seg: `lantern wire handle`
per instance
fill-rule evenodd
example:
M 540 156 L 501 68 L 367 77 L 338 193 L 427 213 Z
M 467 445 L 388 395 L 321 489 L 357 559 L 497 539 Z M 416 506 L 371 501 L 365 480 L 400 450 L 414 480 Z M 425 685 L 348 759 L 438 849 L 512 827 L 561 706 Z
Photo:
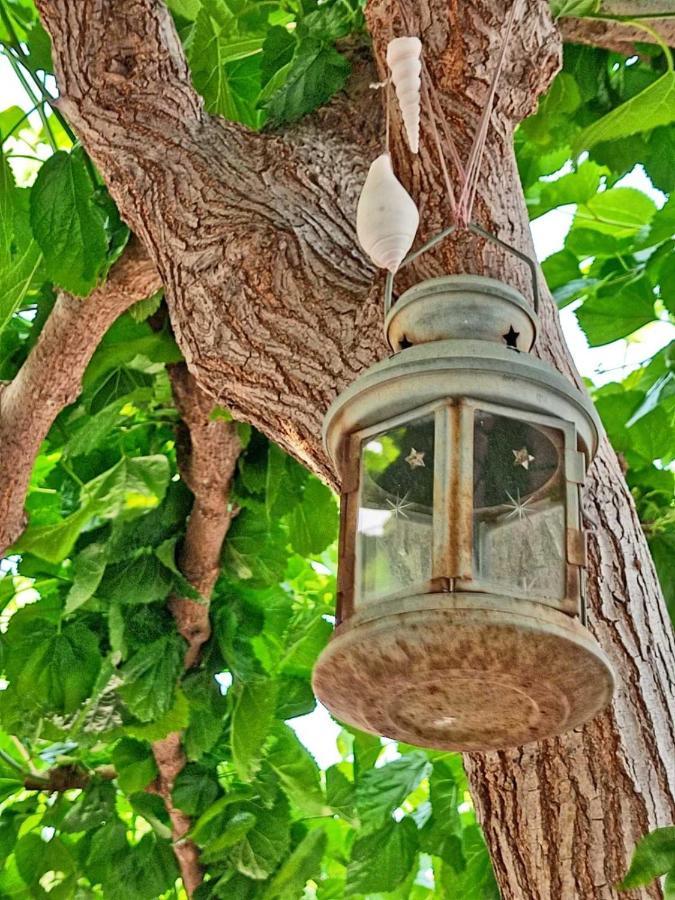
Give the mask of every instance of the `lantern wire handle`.
M 486 230 L 475 223 L 468 223 L 467 230 L 498 246 L 525 262 L 531 273 L 532 284 L 533 306 L 535 313 L 538 314 L 540 305 L 537 266 L 529 256 Z M 405 267 L 460 229 L 456 223 L 439 232 L 420 247 L 408 255 L 399 266 L 399 270 Z M 393 293 L 395 273 L 389 271 L 386 278 L 385 289 L 385 315 L 388 314 L 393 304 Z

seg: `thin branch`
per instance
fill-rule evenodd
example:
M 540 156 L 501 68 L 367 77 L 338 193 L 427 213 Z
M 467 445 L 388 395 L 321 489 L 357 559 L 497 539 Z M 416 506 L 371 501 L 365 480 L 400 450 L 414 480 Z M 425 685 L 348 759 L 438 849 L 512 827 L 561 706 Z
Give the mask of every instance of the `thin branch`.
M 33 773 L 25 777 L 24 786 L 25 790 L 39 791 L 47 793 L 62 792 L 74 789 L 84 789 L 91 783 L 93 776 L 105 780 L 114 780 L 117 776 L 115 769 L 109 765 L 98 766 L 92 772 L 75 765 L 63 765 L 54 767 L 43 773 Z
M 654 39 L 635 23 L 612 19 L 590 18 L 559 18 L 558 23 L 563 39 L 567 43 L 577 43 L 600 47 L 626 55 L 640 54 L 639 44 L 654 43 Z M 667 45 L 675 46 L 675 19 L 671 18 L 649 20 L 649 25 Z
M 83 373 L 102 337 L 114 321 L 133 304 L 158 290 L 161 283 L 155 268 L 140 244 L 132 241 L 119 262 L 113 267 L 107 281 L 84 300 L 63 293 L 58 298 L 36 343 L 22 367 L 12 382 L 0 386 L 0 553 L 4 553 L 20 535 L 27 524 L 23 506 L 34 460 L 56 416 L 80 394 Z
M 178 630 L 188 643 L 184 668 L 189 669 L 197 663 L 202 646 L 211 634 L 209 615 L 209 600 L 220 570 L 220 557 L 223 543 L 235 513 L 229 500 L 230 487 L 241 448 L 235 423 L 211 419 L 215 401 L 205 394 L 183 363 L 169 367 L 174 399 L 183 422 L 183 431 L 179 434 L 178 457 L 182 478 L 195 496 L 180 557 L 180 567 L 184 576 L 201 596 L 200 601 L 178 596 L 172 598 L 169 604 Z M 173 733 L 152 745 L 159 773 L 155 788 L 164 801 L 172 823 L 173 848 L 179 865 L 186 892 L 190 898 L 202 882 L 202 872 L 197 845 L 185 837 L 191 826 L 190 818 L 174 806 L 172 796 L 173 784 L 187 762 L 180 733 Z
M 222 545 L 236 511 L 229 502 L 229 492 L 241 446 L 234 422 L 215 421 L 210 418 L 215 404 L 202 390 L 184 364 L 169 367 L 175 403 L 187 430 L 183 437 L 189 441 L 187 452 L 179 453 L 179 463 L 182 477 L 194 495 L 194 503 L 188 523 L 180 561 L 181 572 L 204 600 L 198 601 L 186 598 L 173 598 L 171 608 L 181 634 L 189 642 L 185 663 L 186 670 L 197 662 L 201 647 L 210 636 L 208 601 L 220 571 L 220 556 Z

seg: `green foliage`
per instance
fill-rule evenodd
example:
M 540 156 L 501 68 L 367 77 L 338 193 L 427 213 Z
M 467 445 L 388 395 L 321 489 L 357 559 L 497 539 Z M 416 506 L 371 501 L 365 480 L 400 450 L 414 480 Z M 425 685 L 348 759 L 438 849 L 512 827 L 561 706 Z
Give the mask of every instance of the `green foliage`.
M 667 875 L 666 882 L 666 897 L 670 897 L 675 887 L 675 827 L 671 826 L 657 829 L 643 838 L 636 847 L 629 870 L 619 887 L 623 890 L 627 890 L 648 885 L 656 879 L 663 875 Z
M 8 684 L 0 693 L 0 897 L 111 897 L 132 900 L 181 895 L 166 809 L 151 789 L 158 772 L 151 743 L 180 730 L 188 763 L 173 784 L 173 804 L 189 816 L 206 874 L 199 900 L 367 897 L 373 900 L 495 900 L 499 896 L 458 756 L 393 745 L 348 729 L 340 732 L 333 764 L 323 770 L 294 731 L 294 719 L 315 709 L 310 680 L 313 664 L 332 633 L 337 505 L 330 490 L 247 425 L 231 500 L 240 508 L 226 542 L 212 604 L 212 636 L 195 671 L 183 673 L 184 647 L 166 603 L 172 595 L 197 597 L 176 566 L 192 500 L 176 464 L 175 411 L 165 366 L 182 358 L 164 319 L 161 294 L 140 301 L 108 331 L 86 371 L 81 397 L 58 416 L 36 461 L 26 502 L 29 525 L 3 564 L 0 580 L 0 673 Z M 571 304 L 591 345 L 601 346 L 675 314 L 675 209 L 619 182 L 638 164 L 665 194 L 673 189 L 672 71 L 658 50 L 632 61 L 591 48 L 566 47 L 564 68 L 540 108 L 518 131 L 515 149 L 532 218 L 568 204 L 576 207 L 564 248 L 544 262 L 544 272 L 560 306 Z M 43 120 L 12 105 L 0 113 L 0 379 L 14 378 L 49 314 L 58 287 L 83 296 L 100 284 L 126 244 L 128 232 L 89 160 L 47 103 Z M 256 129 L 281 126 L 311 112 L 343 88 L 364 27 L 361 0 L 168 0 L 207 111 Z M 672 471 L 675 382 L 673 349 L 667 347 L 622 380 L 592 388 L 598 410 L 621 457 L 669 602 L 675 615 L 675 476 Z M 39 95 L 51 68 L 49 41 L 29 0 L 1 0 L 0 44 Z M 672 829 L 663 829 L 641 842 L 624 886 L 643 884 L 672 869 Z M 86 788 L 53 794 L 22 788 L 53 774 L 85 776 Z M 598 0 L 554 0 L 555 15 L 593 15 Z
M 284 3 L 273 0 L 255 5 L 235 3 L 228 0 L 203 0 L 188 5 L 182 3 L 170 5 L 179 23 L 190 63 L 194 85 L 204 98 L 207 110 L 255 129 L 294 121 L 323 104 L 344 87 L 350 72 L 350 62 L 336 47 L 334 42 L 364 27 L 360 0 L 329 0 L 321 5 L 315 2 Z
M 590 346 L 601 346 L 620 339 L 632 340 L 638 331 L 658 321 L 674 323 L 675 298 L 675 208 L 670 198 L 659 208 L 644 192 L 619 184 L 622 177 L 640 165 L 656 187 L 668 195 L 675 185 L 672 166 L 662 164 L 675 142 L 670 95 L 673 77 L 669 57 L 657 52 L 638 60 L 586 47 L 566 46 L 563 69 L 536 114 L 522 124 L 515 139 L 519 166 L 531 215 L 535 218 L 557 207 L 574 205 L 575 212 L 563 249 L 544 260 L 543 271 L 560 308 L 573 304 L 577 320 Z M 675 439 L 675 406 L 672 369 L 675 362 L 672 343 L 621 380 L 590 387 L 609 437 L 626 466 L 626 477 L 643 524 L 672 616 L 675 612 L 675 481 L 672 468 Z M 585 147 L 589 153 L 575 159 L 574 152 Z

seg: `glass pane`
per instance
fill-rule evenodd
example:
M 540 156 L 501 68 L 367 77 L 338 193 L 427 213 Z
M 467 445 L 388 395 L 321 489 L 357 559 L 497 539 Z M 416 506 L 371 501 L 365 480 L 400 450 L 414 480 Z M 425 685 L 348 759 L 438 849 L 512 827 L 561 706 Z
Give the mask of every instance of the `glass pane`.
M 383 433 L 364 442 L 362 449 L 356 564 L 356 579 L 355 606 L 378 599 L 411 586 L 422 585 L 432 576 L 432 530 L 434 458 L 434 416 L 430 415 Z
M 556 430 L 477 410 L 474 425 L 474 576 L 488 587 L 492 584 L 513 594 L 545 599 L 562 599 L 565 595 L 565 550 L 566 528 L 563 434 Z

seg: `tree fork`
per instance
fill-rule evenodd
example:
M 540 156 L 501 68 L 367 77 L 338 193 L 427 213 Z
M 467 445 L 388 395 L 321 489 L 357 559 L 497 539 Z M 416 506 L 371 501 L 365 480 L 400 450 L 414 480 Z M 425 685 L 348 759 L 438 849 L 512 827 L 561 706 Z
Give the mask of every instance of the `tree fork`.
M 357 192 L 379 142 L 368 128 L 363 138 L 341 125 L 330 130 L 330 109 L 281 135 L 257 135 L 206 116 L 192 88 L 178 39 L 164 7 L 150 0 L 69 3 L 65 0 L 38 0 L 44 21 L 52 37 L 63 109 L 98 166 L 122 212 L 147 245 L 164 281 L 175 334 L 190 368 L 208 392 L 323 476 L 334 480 L 319 440 L 322 414 L 335 393 L 383 353 L 379 283 L 356 247 L 353 222 Z M 649 553 L 615 456 L 605 441 L 590 475 L 584 508 L 589 530 L 589 624 L 614 663 L 619 683 L 613 708 L 586 728 L 545 744 L 497 754 L 474 754 L 466 758 L 472 789 L 505 900 L 613 899 L 634 843 L 650 828 L 670 822 L 675 814 L 673 683 L 675 647 Z M 512 148 L 512 128 L 533 109 L 558 68 L 560 47 L 546 0 L 525 0 L 499 90 L 476 209 L 478 221 L 525 252 L 534 253 Z M 457 142 L 464 155 L 485 97 L 505 11 L 501 0 L 401 0 L 425 45 L 427 62 Z M 418 276 L 464 270 L 496 275 L 526 291 L 525 273 L 512 261 L 461 235 L 417 267 Z M 425 148 L 419 166 L 394 142 L 398 172 L 421 204 L 424 236 L 447 222 L 436 164 Z M 554 303 L 544 291 L 539 352 L 576 383 L 581 383 L 562 338 Z M 403 33 L 394 0 L 371 0 L 367 15 L 378 61 L 390 36 Z M 360 128 L 372 120 L 373 100 L 360 95 L 354 103 L 339 97 L 335 105 Z M 659 897 L 655 887 L 632 893 L 634 897 Z

